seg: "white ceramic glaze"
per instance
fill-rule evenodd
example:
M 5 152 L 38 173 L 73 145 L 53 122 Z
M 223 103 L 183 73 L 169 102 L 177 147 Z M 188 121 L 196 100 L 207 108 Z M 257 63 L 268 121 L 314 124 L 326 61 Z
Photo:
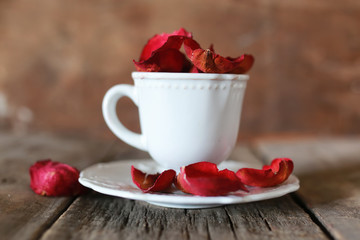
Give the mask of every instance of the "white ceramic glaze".
M 182 166 L 201 161 L 209 161 L 217 164 L 225 160 L 230 154 L 236 142 L 239 126 L 243 99 L 248 75 L 191 73 L 157 73 L 133 72 L 134 86 L 121 84 L 113 87 L 106 93 L 103 102 L 103 113 L 105 121 L 114 134 L 125 142 L 135 147 L 148 152 L 153 159 L 165 167 L 177 169 Z M 125 128 L 120 122 L 115 111 L 117 101 L 124 96 L 131 98 L 138 107 L 142 134 L 134 133 Z
M 85 186 L 104 194 L 126 198 L 130 199 L 146 201 L 152 204 L 174 208 L 208 208 L 222 205 L 243 203 L 269 199 L 279 197 L 299 189 L 299 180 L 292 174 L 288 180 L 278 186 L 266 188 L 249 187 L 249 192 L 239 191 L 233 192 L 226 196 L 206 197 L 196 196 L 176 191 L 173 193 L 144 193 L 132 182 L 131 175 L 131 165 L 145 172 L 154 173 L 164 171 L 163 167 L 150 160 L 123 160 L 114 162 L 97 164 L 87 168 L 80 173 L 79 182 Z M 234 171 L 247 166 L 240 162 L 227 160 L 219 165 L 219 169 L 228 169 Z

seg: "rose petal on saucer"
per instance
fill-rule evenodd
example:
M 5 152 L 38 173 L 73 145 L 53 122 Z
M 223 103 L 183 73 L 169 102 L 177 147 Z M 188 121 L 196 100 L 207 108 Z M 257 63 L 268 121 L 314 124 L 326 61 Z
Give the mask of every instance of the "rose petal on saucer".
M 133 166 L 131 168 L 132 181 L 137 185 L 135 186 L 139 187 L 144 193 L 151 192 L 160 192 L 165 191 L 170 188 L 173 182 L 176 175 L 176 172 L 173 170 L 167 170 L 161 173 L 153 174 L 147 174 L 137 169 Z
M 168 33 L 157 34 L 148 40 L 147 44 L 144 47 L 140 56 L 139 61 L 141 61 L 146 60 L 150 58 L 154 52 L 160 49 L 164 50 L 167 49 L 175 49 L 179 50 L 183 42 L 185 36 L 187 38 L 192 38 L 192 34 L 191 33 L 186 31 L 184 28 L 180 28 L 180 29 L 173 32 L 174 33 L 166 34 Z
M 292 160 L 288 158 L 277 158 L 272 161 L 270 165 L 265 165 L 262 169 L 244 168 L 241 169 L 236 172 L 237 177 L 246 185 L 250 186 L 263 187 L 270 187 L 275 186 L 284 182 L 291 174 L 293 170 L 294 166 Z
M 87 189 L 81 185 L 78 181 L 79 175 L 79 170 L 69 165 L 57 162 L 48 159 L 44 160 L 38 161 L 30 167 L 29 171 L 30 175 L 30 186 L 34 192 L 40 195 L 47 196 L 73 196 L 78 195 L 84 193 Z
M 208 162 L 198 162 L 200 163 L 191 164 L 185 167 L 181 167 L 180 172 L 177 177 L 176 184 L 180 190 L 184 191 L 183 192 L 201 196 L 214 196 L 225 195 L 229 193 L 234 191 L 241 190 L 247 191 L 246 187 L 243 184 L 233 171 L 226 169 L 219 171 L 216 165 L 212 163 Z

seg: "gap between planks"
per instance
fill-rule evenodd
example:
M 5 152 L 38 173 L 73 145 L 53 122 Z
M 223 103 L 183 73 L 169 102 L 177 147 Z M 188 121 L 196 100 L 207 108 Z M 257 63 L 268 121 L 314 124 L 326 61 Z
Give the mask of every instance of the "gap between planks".
M 319 226 L 319 227 L 329 239 L 334 240 L 335 240 L 335 238 L 326 227 L 316 216 L 314 212 L 309 208 L 305 202 L 298 194 L 294 193 L 290 194 L 290 195 L 294 202 L 306 212 L 315 224 Z
M 41 239 L 46 232 L 47 231 L 52 227 L 55 223 L 69 208 L 78 197 L 78 196 L 74 197 L 73 196 L 72 200 L 67 203 L 62 210 L 57 213 L 53 218 L 52 221 L 50 221 L 48 225 L 44 226 L 43 230 L 37 237 L 37 239 Z
M 355 151 L 353 150 L 360 142 L 358 138 L 350 139 L 343 138 L 335 139 L 329 139 L 326 138 L 322 139 L 308 139 L 292 140 L 292 142 L 286 142 L 286 144 L 282 141 L 256 141 L 249 146 L 254 155 L 258 157 L 264 164 L 268 164 L 272 159 L 274 157 L 281 153 L 286 155 L 278 157 L 294 157 L 294 159 L 302 154 L 306 156 L 302 160 L 309 158 L 308 154 L 313 154 L 315 157 L 312 158 L 316 161 L 316 157 L 318 154 L 323 165 L 329 160 L 329 171 L 333 170 L 334 166 L 330 163 L 334 162 L 334 155 L 338 154 L 339 161 L 341 157 L 351 159 L 350 155 Z M 346 235 L 339 234 L 336 229 L 330 229 L 331 227 L 326 219 L 320 219 L 321 215 L 311 208 L 299 192 L 290 194 L 290 195 L 295 203 L 307 213 L 311 219 L 323 232 L 329 239 L 347 239 Z M 312 168 L 306 167 L 304 163 L 300 164 L 298 174 L 304 174 L 307 170 L 311 172 L 315 169 L 320 169 L 318 161 Z M 346 151 L 340 151 L 336 152 L 336 147 L 341 146 L 341 145 L 351 153 L 346 153 Z M 284 147 L 282 144 L 289 146 L 293 143 L 292 151 L 284 151 Z M 325 153 L 323 149 L 330 148 L 337 154 L 331 155 L 331 151 Z M 295 153 L 297 154 L 286 156 L 290 153 Z M 345 145 L 346 142 L 349 145 Z
M 111 142 L 110 143 L 106 148 L 102 154 L 101 152 L 97 158 L 97 160 L 93 164 L 102 162 L 106 162 L 111 161 L 115 159 L 121 154 L 125 156 L 130 155 L 134 152 L 134 149 L 126 145 L 125 152 L 124 149 L 124 144 L 120 144 L 120 145 L 122 149 L 119 152 L 119 140 L 116 139 Z M 42 233 L 37 236 L 37 239 L 41 239 L 46 233 L 46 232 L 50 230 L 55 223 L 60 219 L 62 215 L 66 214 L 66 213 L 71 206 L 79 197 L 80 196 L 75 196 L 66 205 L 59 213 L 55 215 L 51 222 L 46 226 L 43 229 Z

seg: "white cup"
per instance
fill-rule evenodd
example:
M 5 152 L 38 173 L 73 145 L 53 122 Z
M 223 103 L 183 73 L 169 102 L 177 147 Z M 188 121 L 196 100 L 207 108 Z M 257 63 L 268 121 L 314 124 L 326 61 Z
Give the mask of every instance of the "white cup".
M 123 84 L 116 85 L 109 90 L 104 97 L 102 107 L 104 119 L 113 133 L 129 145 L 148 152 L 152 158 L 165 168 L 177 169 L 182 166 L 202 161 L 206 161 L 218 164 L 227 159 L 236 143 L 238 132 L 243 99 L 247 81 L 249 77 L 248 75 L 230 74 L 182 73 L 147 72 L 132 72 L 135 86 Z M 134 133 L 123 126 L 119 120 L 116 111 L 116 105 L 119 99 L 126 96 L 130 98 L 138 107 L 142 134 Z

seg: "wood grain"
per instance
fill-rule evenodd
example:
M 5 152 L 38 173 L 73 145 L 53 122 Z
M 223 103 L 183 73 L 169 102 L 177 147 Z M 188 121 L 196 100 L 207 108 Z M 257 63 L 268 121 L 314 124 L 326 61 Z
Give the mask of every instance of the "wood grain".
M 77 198 L 74 202 L 51 227 L 42 236 L 42 240 L 55 239 L 149 239 L 164 239 L 168 240 L 173 239 L 262 239 L 267 238 L 284 239 L 326 239 L 326 235 L 321 230 L 301 208 L 288 196 L 272 200 L 247 204 L 232 205 L 217 208 L 188 210 L 157 207 L 141 201 L 135 201 L 103 195 L 96 193 L 92 193 Z M 232 159 L 255 163 L 255 165 L 259 165 L 258 161 L 247 147 L 239 147 L 234 152 Z M 135 155 L 140 153 L 134 150 Z M 131 157 L 127 154 L 126 158 Z
M 57 219 L 68 207 L 73 202 L 74 198 L 70 197 L 43 197 L 33 193 L 29 186 L 30 180 L 28 169 L 35 161 L 48 158 L 70 164 L 80 169 L 102 159 L 106 156 L 106 146 L 110 143 L 94 142 L 96 141 L 62 138 L 56 137 L 46 134 L 35 134 L 28 136 L 18 136 L 2 133 L 0 137 L 0 233 L 1 239 L 36 239 L 42 235 L 45 230 L 53 224 Z M 128 150 L 124 147 L 123 152 Z
M 301 180 L 301 187 L 299 191 L 299 200 L 313 217 L 319 222 L 332 238 L 339 239 L 358 239 L 360 232 L 360 138 L 339 138 L 337 139 L 309 139 L 298 141 L 260 141 L 255 144 L 255 148 L 265 161 L 269 162 L 272 158 L 279 157 L 292 157 L 295 163 L 295 172 Z

